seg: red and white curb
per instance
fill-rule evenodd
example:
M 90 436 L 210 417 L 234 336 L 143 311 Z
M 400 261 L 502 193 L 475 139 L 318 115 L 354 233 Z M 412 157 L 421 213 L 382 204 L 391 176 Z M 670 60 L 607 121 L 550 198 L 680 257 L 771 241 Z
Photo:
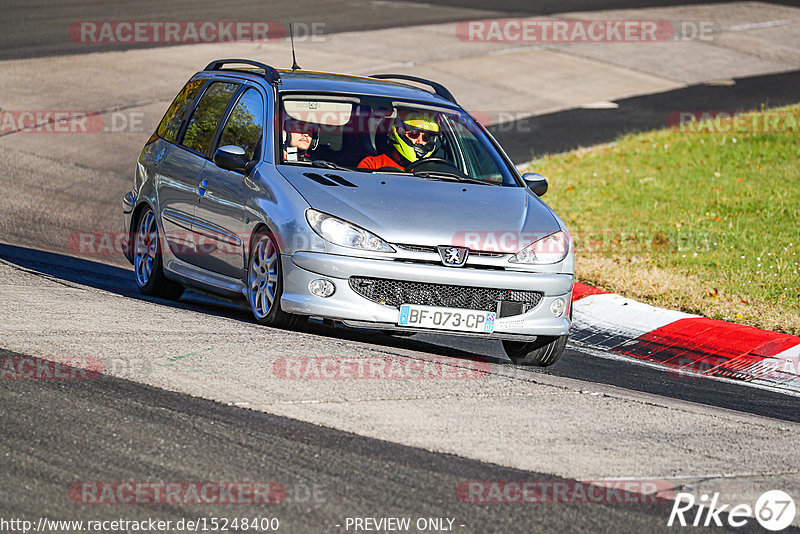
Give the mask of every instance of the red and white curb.
M 576 284 L 573 296 L 573 324 L 570 334 L 571 340 L 590 347 L 663 365 L 677 377 L 715 377 L 746 381 L 754 384 L 800 392 L 800 337 L 655 307 L 614 294 L 604 292 L 583 284 Z

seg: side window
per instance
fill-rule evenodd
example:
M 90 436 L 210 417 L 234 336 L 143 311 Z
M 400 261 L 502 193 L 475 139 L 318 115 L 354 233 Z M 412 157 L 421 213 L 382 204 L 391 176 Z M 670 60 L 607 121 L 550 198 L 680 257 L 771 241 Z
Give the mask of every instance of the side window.
M 260 156 L 260 152 L 264 118 L 264 107 L 263 100 L 259 92 L 254 89 L 247 89 L 242 95 L 235 107 L 233 108 L 222 132 L 218 146 L 235 145 L 244 149 L 249 161 Z
M 234 83 L 222 82 L 214 82 L 208 88 L 200 99 L 190 119 L 181 145 L 201 153 L 206 153 L 209 148 L 218 125 L 233 95 L 237 89 L 238 85 Z
M 168 109 L 157 129 L 157 135 L 169 142 L 175 142 L 181 126 L 183 118 L 200 90 L 206 81 L 202 80 L 190 80 L 178 94 Z

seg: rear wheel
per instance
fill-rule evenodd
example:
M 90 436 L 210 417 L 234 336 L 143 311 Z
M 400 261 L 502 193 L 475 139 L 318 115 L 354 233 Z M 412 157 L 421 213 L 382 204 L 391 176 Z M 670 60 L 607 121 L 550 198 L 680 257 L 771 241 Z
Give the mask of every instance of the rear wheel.
M 266 326 L 289 329 L 296 328 L 304 320 L 305 316 L 289 314 L 280 310 L 280 300 L 283 290 L 283 274 L 281 266 L 279 250 L 273 235 L 265 231 L 261 231 L 254 236 L 251 245 L 248 265 L 247 296 L 251 310 L 257 322 Z
M 540 336 L 535 340 L 531 342 L 521 342 L 504 340 L 503 345 L 505 352 L 515 364 L 545 367 L 552 365 L 561 357 L 568 339 L 569 335 L 561 336 Z
M 155 215 L 148 206 L 141 213 L 137 221 L 134 239 L 134 265 L 136 281 L 140 291 L 146 295 L 175 300 L 181 296 L 184 290 L 183 286 L 165 277 L 163 273 L 162 252 Z

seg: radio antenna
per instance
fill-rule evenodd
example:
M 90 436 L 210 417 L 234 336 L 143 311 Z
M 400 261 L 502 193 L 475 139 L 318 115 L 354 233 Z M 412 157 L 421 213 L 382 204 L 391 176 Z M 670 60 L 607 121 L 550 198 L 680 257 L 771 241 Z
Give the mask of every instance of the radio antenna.
M 291 66 L 292 71 L 299 70 L 300 70 L 300 66 L 297 64 L 296 60 L 294 44 L 293 39 L 293 23 L 290 23 L 289 27 L 292 52 L 292 57 L 293 61 L 292 68 Z

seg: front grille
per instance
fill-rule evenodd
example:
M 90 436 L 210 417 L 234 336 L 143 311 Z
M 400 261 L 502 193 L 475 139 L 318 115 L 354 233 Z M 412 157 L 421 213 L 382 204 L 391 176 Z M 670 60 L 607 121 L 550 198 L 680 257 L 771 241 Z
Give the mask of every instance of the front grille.
M 533 291 L 467 287 L 454 285 L 437 284 L 362 277 L 351 277 L 348 284 L 355 292 L 371 301 L 399 308 L 403 304 L 412 304 L 471 309 L 496 312 L 500 302 L 520 302 L 524 311 L 534 308 L 542 298 L 542 293 Z
M 427 246 L 414 245 L 404 244 L 398 244 L 397 246 L 402 249 L 417 252 L 437 253 L 435 247 Z
M 399 244 L 397 245 L 400 249 L 416 252 L 432 253 L 437 254 L 436 247 L 404 244 Z M 475 251 L 470 249 L 469 254 L 470 256 L 487 257 L 502 257 L 504 253 L 481 251 Z
M 420 259 L 396 258 L 392 261 L 403 263 L 418 264 L 442 266 L 442 263 L 440 259 Z M 468 263 L 458 269 L 471 270 L 498 270 L 502 271 L 506 268 L 500 265 L 480 264 L 472 264 Z

